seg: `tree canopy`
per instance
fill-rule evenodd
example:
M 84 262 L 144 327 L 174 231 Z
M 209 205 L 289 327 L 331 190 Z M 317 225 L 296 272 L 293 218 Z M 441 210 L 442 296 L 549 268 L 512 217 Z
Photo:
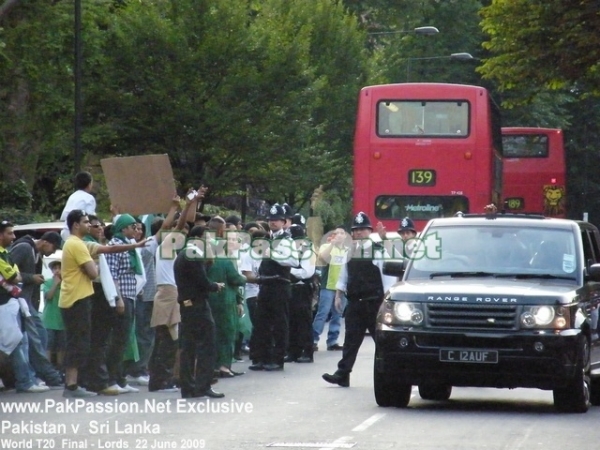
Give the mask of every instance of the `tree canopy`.
M 600 95 L 600 17 L 597 0 L 494 0 L 490 5 L 482 9 L 482 28 L 489 38 L 482 44 L 491 54 L 480 69 L 485 78 L 496 81 L 500 89 L 535 88 L 539 89 L 544 87 L 554 89 L 573 87 L 582 93 Z
M 502 108 L 504 126 L 539 126 L 564 128 L 568 146 L 570 202 L 574 216 L 593 203 L 596 188 L 588 162 L 598 152 L 592 144 L 600 138 L 600 113 L 592 97 L 600 92 L 600 17 L 596 3 L 590 0 L 245 0 L 82 0 L 83 18 L 83 130 L 84 168 L 97 167 L 99 158 L 158 153 L 168 153 L 181 190 L 202 180 L 211 186 L 211 201 L 218 203 L 244 193 L 266 202 L 287 201 L 297 208 L 307 204 L 314 189 L 323 184 L 329 212 L 336 211 L 333 223 L 343 220 L 350 210 L 353 130 L 358 92 L 364 85 L 407 81 L 432 81 L 482 85 L 489 89 Z M 0 181 L 0 190 L 14 184 L 17 202 L 49 215 L 59 213 L 70 190 L 73 171 L 74 62 L 73 41 L 73 0 L 0 0 Z M 421 26 L 437 26 L 439 35 L 421 36 L 410 31 Z M 473 54 L 473 61 L 453 61 L 448 55 L 461 52 Z

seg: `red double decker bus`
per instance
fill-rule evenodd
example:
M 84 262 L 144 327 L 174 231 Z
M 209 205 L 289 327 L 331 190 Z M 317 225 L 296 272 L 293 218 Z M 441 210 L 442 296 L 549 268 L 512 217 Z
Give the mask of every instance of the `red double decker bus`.
M 419 231 L 431 218 L 452 216 L 457 212 L 483 212 L 485 204 L 500 204 L 502 183 L 501 128 L 499 111 L 486 89 L 476 86 L 435 83 L 407 83 L 364 87 L 360 90 L 354 144 L 354 183 L 353 212 L 365 211 L 374 222 L 382 221 L 389 230 L 395 230 L 400 220 L 407 216 L 414 220 Z
M 503 150 L 503 193 L 504 207 L 507 211 L 543 214 L 547 216 L 564 218 L 566 214 L 566 171 L 565 156 L 562 130 L 558 129 L 525 127 L 502 127 Z

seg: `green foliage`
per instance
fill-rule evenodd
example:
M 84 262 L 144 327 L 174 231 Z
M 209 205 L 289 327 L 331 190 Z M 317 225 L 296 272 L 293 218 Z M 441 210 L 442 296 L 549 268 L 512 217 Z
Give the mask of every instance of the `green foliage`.
M 30 212 L 19 209 L 13 208 L 6 208 L 2 207 L 0 210 L 0 220 L 6 220 L 10 221 L 14 225 L 20 225 L 38 222 L 39 221 L 46 221 L 37 216 Z
M 29 211 L 31 208 L 32 198 L 32 194 L 30 193 L 24 180 L 19 180 L 15 182 L 0 181 L 0 199 L 2 208 L 12 208 L 23 211 Z
M 482 10 L 482 27 L 489 39 L 482 45 L 493 54 L 480 68 L 485 78 L 496 81 L 501 89 L 532 88 L 560 89 L 576 85 L 582 94 L 600 95 L 600 19 L 597 2 L 589 0 L 496 0 Z
M 343 189 L 336 189 L 326 190 L 321 198 L 316 204 L 312 215 L 321 217 L 325 231 L 330 230 L 337 226 L 350 223 L 350 219 L 352 215 L 351 204 L 348 200 L 349 194 L 347 190 Z M 350 188 L 351 180 L 347 178 L 345 187 Z
M 498 95 L 497 100 L 502 102 L 504 109 L 502 117 L 502 126 L 542 127 L 568 129 L 572 121 L 572 110 L 568 107 L 577 100 L 574 94 L 567 92 L 551 92 L 547 90 L 540 91 L 531 95 L 527 104 L 521 104 L 521 100 L 525 99 L 525 93 L 523 90 L 515 91 L 503 92 L 502 95 Z
M 209 203 L 248 190 L 269 202 L 288 200 L 296 209 L 306 208 L 314 188 L 322 184 L 327 194 L 317 210 L 328 228 L 350 217 L 352 142 L 357 93 L 363 85 L 392 82 L 417 81 L 451 82 L 483 85 L 496 92 L 496 82 L 503 91 L 497 97 L 504 107 L 504 124 L 561 127 L 569 138 L 570 195 L 579 196 L 571 204 L 584 209 L 583 199 L 591 204 L 595 187 L 586 158 L 593 160 L 599 115 L 592 105 L 581 106 L 577 97 L 598 91 L 600 51 L 599 17 L 593 2 L 569 0 L 419 0 L 249 0 L 82 0 L 84 56 L 82 93 L 84 102 L 83 133 L 84 162 L 106 157 L 169 153 L 178 186 L 197 185 L 201 179 L 211 187 Z M 23 179 L 28 190 L 35 193 L 30 207 L 37 212 L 58 216 L 72 188 L 73 156 L 73 1 L 21 1 L 0 22 L 0 159 L 0 180 L 11 185 Z M 373 36 L 369 32 L 410 30 L 425 25 L 438 27 L 440 34 L 426 37 L 408 33 Z M 95 171 L 99 212 L 108 214 L 108 198 L 101 176 Z M 478 61 L 454 61 L 444 57 L 457 52 L 468 52 L 484 61 L 480 69 L 484 79 L 475 71 Z M 489 38 L 482 49 L 485 32 Z
M 242 186 L 248 186 L 272 202 L 288 198 L 307 199 L 316 185 L 323 183 L 334 184 L 336 179 L 349 173 L 356 94 L 367 78 L 367 70 L 364 39 L 354 18 L 345 14 L 341 5 L 327 0 L 285 2 L 266 0 L 250 9 L 240 1 L 159 1 L 131 4 L 113 16 L 105 35 L 104 62 L 109 70 L 97 71 L 99 79 L 88 95 L 90 116 L 102 118 L 102 125 L 95 128 L 98 135 L 94 153 L 127 155 L 165 152 L 169 154 L 178 180 L 184 185 L 195 185 L 201 179 L 211 187 L 210 195 L 214 198 L 238 192 Z
M 463 61 L 451 59 L 450 54 L 464 52 L 470 53 L 476 58 L 481 57 L 480 44 L 482 37 L 478 24 L 479 20 L 478 12 L 481 7 L 481 2 L 477 0 L 445 1 L 428 0 L 417 2 L 406 0 L 389 1 L 385 3 L 394 11 L 401 11 L 389 16 L 387 24 L 371 29 L 377 32 L 384 31 L 401 31 L 397 34 L 371 36 L 374 43 L 374 58 L 378 66 L 377 76 L 374 82 L 445 82 L 481 85 L 481 79 L 475 72 L 477 60 Z M 439 29 L 439 34 L 431 35 L 419 35 L 408 31 L 420 26 L 433 26 Z

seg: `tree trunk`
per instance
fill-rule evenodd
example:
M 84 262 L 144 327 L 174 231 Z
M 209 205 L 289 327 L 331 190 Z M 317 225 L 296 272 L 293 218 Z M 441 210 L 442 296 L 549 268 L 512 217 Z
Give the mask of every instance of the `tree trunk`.
M 19 0 L 6 0 L 0 7 L 0 19 L 1 19 L 6 15 L 8 14 L 9 10 L 19 2 Z

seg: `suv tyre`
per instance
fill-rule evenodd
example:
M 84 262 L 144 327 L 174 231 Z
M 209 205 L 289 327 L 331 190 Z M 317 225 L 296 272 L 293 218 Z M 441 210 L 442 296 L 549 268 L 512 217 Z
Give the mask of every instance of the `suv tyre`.
M 374 375 L 374 393 L 377 404 L 382 407 L 389 407 L 406 408 L 410 401 L 412 389 L 412 385 L 404 383 L 395 383 L 384 373 L 377 369 L 377 365 L 375 362 Z
M 450 398 L 452 390 L 452 386 L 450 385 L 427 383 L 419 384 L 419 395 L 423 400 L 446 401 Z
M 565 387 L 553 389 L 553 394 L 555 407 L 560 411 L 574 413 L 586 413 L 590 405 L 590 353 L 589 344 L 587 338 L 583 337 L 580 341 L 576 371 L 575 375 L 571 381 L 569 381 Z
M 590 385 L 591 392 L 590 393 L 590 403 L 594 406 L 600 406 L 600 379 L 598 378 L 592 378 Z

